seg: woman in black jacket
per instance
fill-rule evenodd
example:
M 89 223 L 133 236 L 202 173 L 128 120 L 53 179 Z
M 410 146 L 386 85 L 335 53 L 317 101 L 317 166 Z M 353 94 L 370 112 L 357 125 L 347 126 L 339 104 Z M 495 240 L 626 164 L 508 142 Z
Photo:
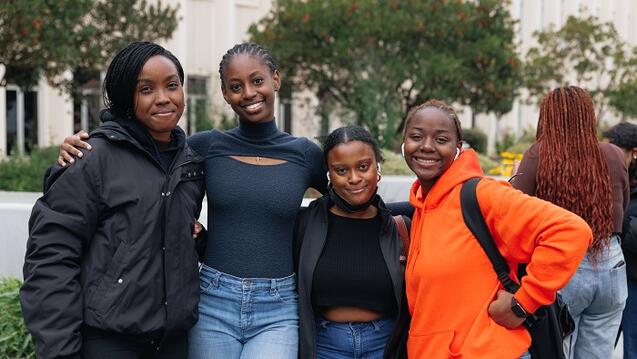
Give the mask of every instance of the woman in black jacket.
M 624 218 L 622 232 L 622 248 L 627 266 L 628 296 L 623 313 L 621 326 L 623 333 L 623 351 L 625 359 L 637 359 L 637 125 L 623 121 L 602 134 L 613 144 L 621 148 L 624 152 L 627 167 L 629 172 L 630 196 L 628 207 L 624 213 Z
M 111 62 L 104 81 L 106 111 L 101 114 L 103 125 L 92 133 L 88 143 L 98 151 L 83 152 L 85 159 L 74 165 L 54 170 L 44 194 L 36 203 L 31 214 L 24 271 L 25 280 L 20 295 L 26 325 L 34 338 L 38 358 L 187 358 L 187 331 L 197 320 L 197 307 L 199 295 L 198 260 L 192 235 L 195 219 L 199 217 L 204 190 L 202 160 L 186 145 L 184 132 L 176 125 L 184 110 L 183 70 L 178 60 L 169 52 L 157 44 L 137 41 L 122 49 Z
M 299 214 L 295 229 L 296 263 L 298 279 L 300 330 L 299 358 L 392 358 L 405 357 L 406 323 L 408 319 L 404 289 L 404 270 L 405 256 L 398 225 L 376 192 L 380 174 L 381 154 L 377 144 L 366 130 L 356 126 L 347 126 L 335 130 L 325 139 L 324 152 L 328 167 L 328 178 L 331 183 L 329 193 L 313 202 Z

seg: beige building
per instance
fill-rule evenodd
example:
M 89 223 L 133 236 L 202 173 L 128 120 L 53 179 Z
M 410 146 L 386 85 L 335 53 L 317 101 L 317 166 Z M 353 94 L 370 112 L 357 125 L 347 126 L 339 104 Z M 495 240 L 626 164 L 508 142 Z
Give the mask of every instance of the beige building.
M 232 112 L 221 96 L 217 65 L 225 51 L 235 44 L 246 40 L 249 26 L 268 13 L 274 0 L 168 0 L 172 4 L 179 4 L 179 14 L 181 21 L 172 39 L 163 44 L 181 60 L 187 74 L 186 88 L 188 101 L 187 111 L 180 123 L 188 132 L 193 132 L 197 117 L 217 119 L 224 117 L 233 121 Z M 33 146 L 47 146 L 59 143 L 68 135 L 81 128 L 90 130 L 98 124 L 97 113 L 101 104 L 98 85 L 86 92 L 93 95 L 89 100 L 74 106 L 70 99 L 41 80 L 37 86 L 29 91 L 21 91 L 10 84 L 0 87 L 0 157 L 28 152 Z M 561 26 L 569 15 L 585 13 L 597 16 L 603 21 L 612 21 L 623 39 L 633 45 L 637 45 L 637 31 L 631 31 L 631 26 L 637 19 L 637 2 L 630 0 L 511 0 L 510 7 L 513 17 L 519 20 L 517 32 L 521 55 L 533 44 L 532 32 L 544 29 L 551 24 Z M 319 133 L 319 120 L 313 113 L 317 102 L 309 93 L 294 94 L 292 101 L 278 104 L 277 119 L 281 128 L 295 135 L 313 137 Z M 537 108 L 518 100 L 510 113 L 497 120 L 494 115 L 477 115 L 477 124 L 489 134 L 489 140 L 492 148 L 498 134 L 508 132 L 519 136 L 525 128 L 534 128 L 537 120 Z M 471 116 L 470 109 L 463 109 L 462 114 L 463 125 L 469 126 Z M 604 120 L 612 122 L 616 120 L 611 113 Z M 0 80 L 3 71 L 0 67 Z

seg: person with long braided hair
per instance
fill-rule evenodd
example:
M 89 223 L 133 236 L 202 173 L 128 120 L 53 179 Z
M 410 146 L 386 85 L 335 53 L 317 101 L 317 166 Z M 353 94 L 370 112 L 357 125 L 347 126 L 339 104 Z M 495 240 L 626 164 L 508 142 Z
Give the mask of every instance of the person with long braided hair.
M 627 276 L 628 296 L 622 317 L 621 330 L 623 334 L 623 351 L 624 359 L 637 359 L 637 125 L 626 122 L 621 122 L 603 133 L 604 137 L 611 143 L 621 148 L 624 153 L 627 166 L 630 186 L 630 202 L 624 214 L 624 218 L 622 234 L 622 247 L 627 267 Z
M 591 96 L 582 88 L 571 86 L 554 89 L 545 96 L 541 104 L 535 143 L 525 152 L 516 177 L 512 181 L 513 186 L 528 194 L 549 201 L 578 215 L 588 223 L 593 232 L 593 240 L 575 275 L 561 292 L 575 320 L 576 328 L 570 339 L 565 341 L 565 351 L 569 358 L 606 359 L 612 357 L 613 345 L 627 296 L 626 279 L 626 268 L 619 240 L 622 227 L 623 214 L 629 199 L 627 169 L 621 149 L 609 143 L 601 143 L 597 141 L 595 111 Z M 583 238 L 572 238 L 573 242 Z

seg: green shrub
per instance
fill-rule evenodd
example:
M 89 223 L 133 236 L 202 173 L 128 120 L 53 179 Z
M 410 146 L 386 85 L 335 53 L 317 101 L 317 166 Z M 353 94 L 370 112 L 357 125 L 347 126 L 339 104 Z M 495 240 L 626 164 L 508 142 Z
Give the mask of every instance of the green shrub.
M 477 128 L 471 129 L 463 129 L 462 134 L 464 141 L 468 143 L 476 152 L 481 153 L 486 153 L 487 149 L 487 143 L 488 139 L 486 134 L 481 130 Z
M 29 156 L 16 156 L 6 161 L 0 163 L 0 190 L 9 191 L 19 191 L 42 192 L 43 176 L 47 168 L 55 164 L 57 160 L 58 147 L 56 146 L 40 149 L 34 149 Z
M 382 175 L 413 175 L 413 172 L 410 170 L 401 154 L 389 150 L 383 149 L 382 154 L 384 158 L 384 161 L 382 165 Z
M 19 301 L 19 289 L 22 283 L 18 279 L 12 278 L 0 279 L 0 359 L 9 358 L 35 358 L 33 341 L 24 324 Z

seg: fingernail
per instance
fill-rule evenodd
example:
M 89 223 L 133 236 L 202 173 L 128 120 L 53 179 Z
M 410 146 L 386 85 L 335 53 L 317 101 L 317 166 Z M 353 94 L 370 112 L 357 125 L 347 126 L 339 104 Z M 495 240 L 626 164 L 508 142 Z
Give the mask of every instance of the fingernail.
M 70 163 L 74 163 L 74 159 L 70 159 L 69 161 Z
M 77 156 L 80 158 L 83 157 L 83 153 L 82 152 L 78 152 Z
M 93 148 L 91 147 L 93 146 L 89 145 L 86 147 L 90 150 Z

